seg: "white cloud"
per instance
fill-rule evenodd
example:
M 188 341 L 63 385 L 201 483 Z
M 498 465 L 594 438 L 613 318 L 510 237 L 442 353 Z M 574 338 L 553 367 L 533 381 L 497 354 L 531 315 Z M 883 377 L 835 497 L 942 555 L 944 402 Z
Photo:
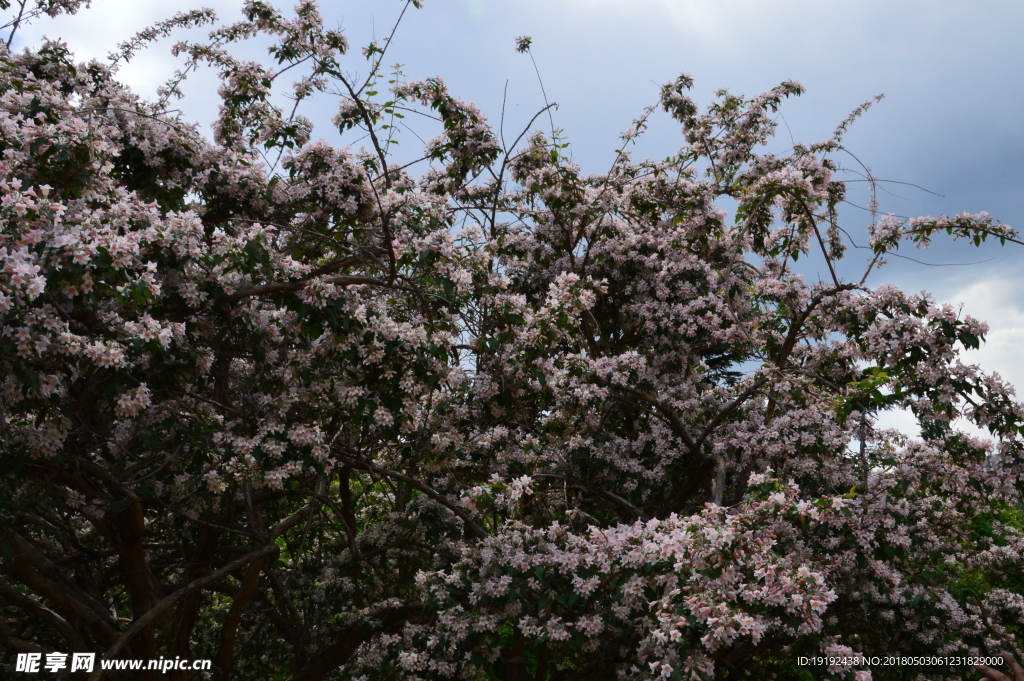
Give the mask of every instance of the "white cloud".
M 1024 308 L 1024 285 L 1021 281 L 1003 278 L 989 277 L 966 286 L 945 297 L 948 303 L 961 307 L 962 318 L 968 316 L 988 322 L 989 330 L 982 348 L 964 353 L 961 358 L 964 363 L 978 365 L 984 372 L 997 374 L 1004 380 L 1016 388 L 1018 401 L 1024 396 Z M 891 410 L 879 416 L 878 428 L 895 428 L 916 438 L 919 432 L 916 418 L 907 410 Z M 955 424 L 958 429 L 978 436 L 988 436 L 987 432 L 961 420 Z
M 1005 380 L 1017 387 L 1019 399 L 1024 388 L 1024 363 L 1021 358 L 1024 347 L 1024 285 L 1021 281 L 998 278 L 987 278 L 964 288 L 948 298 L 952 304 L 963 304 L 963 314 L 988 322 L 989 332 L 981 349 L 967 354 L 964 361 L 980 365 L 985 371 L 997 373 Z

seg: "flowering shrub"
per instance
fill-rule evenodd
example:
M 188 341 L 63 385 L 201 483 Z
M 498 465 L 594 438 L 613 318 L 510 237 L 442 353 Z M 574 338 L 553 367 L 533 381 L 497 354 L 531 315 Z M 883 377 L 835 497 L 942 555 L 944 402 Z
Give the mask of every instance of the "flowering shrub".
M 687 75 L 663 87 L 660 105 L 682 125 L 684 145 L 664 161 L 632 162 L 627 145 L 645 129 L 652 106 L 630 127 L 608 173 L 587 176 L 565 156 L 564 144 L 528 130 L 507 147 L 479 110 L 451 95 L 440 78 L 378 86 L 388 42 L 364 48 L 365 81 L 348 76 L 346 37 L 324 28 L 315 3 L 302 0 L 290 19 L 266 2 L 248 0 L 243 22 L 214 29 L 208 42 L 176 44 L 188 65 L 149 103 L 118 82 L 115 68 L 156 37 L 215 20 L 209 10 L 183 14 L 127 41 L 108 63 L 79 63 L 55 40 L 19 53 L 0 47 L 0 643 L 14 651 L 95 651 L 109 658 L 210 657 L 217 679 L 525 679 L 966 678 L 967 668 L 795 667 L 797 655 L 973 655 L 1001 644 L 1018 651 L 1024 611 L 1020 501 L 1024 412 L 1011 387 L 960 358 L 983 341 L 986 326 L 924 296 L 867 285 L 870 271 L 905 240 L 924 246 L 939 231 L 975 242 L 1018 235 L 986 215 L 875 221 L 868 230 L 874 258 L 860 281 L 840 281 L 834 265 L 847 250 L 835 211 L 845 192 L 832 160 L 849 120 L 830 139 L 780 156 L 764 153 L 781 100 L 803 91 L 792 81 L 751 100 L 724 92 L 703 114 L 687 95 Z M 186 74 L 204 64 L 220 73 L 222 106 L 210 140 L 168 108 Z M 365 132 L 367 147 L 356 150 L 316 140 L 297 105 L 328 93 L 339 94 L 337 129 Z M 392 150 L 404 115 L 427 113 L 439 129 L 417 165 L 398 166 Z M 875 427 L 879 412 L 909 408 L 923 424 L 919 441 Z M 258 35 L 270 39 L 274 66 L 238 60 L 233 46 Z M 814 251 L 826 259 L 831 277 L 814 283 L 793 272 L 792 262 Z M 76 10 L 79 3 L 46 1 L 15 16 L 11 29 L 39 14 Z M 295 111 L 278 107 L 281 75 L 293 68 Z M 988 430 L 985 440 L 957 430 L 957 418 Z M 736 202 L 734 220 L 715 203 L 724 197 Z

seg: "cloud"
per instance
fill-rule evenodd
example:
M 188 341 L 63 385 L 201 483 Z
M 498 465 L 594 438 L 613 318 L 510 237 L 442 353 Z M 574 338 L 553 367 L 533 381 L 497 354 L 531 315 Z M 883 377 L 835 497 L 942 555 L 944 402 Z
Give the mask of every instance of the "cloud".
M 1024 304 L 1024 283 L 1017 279 L 998 277 L 988 277 L 959 289 L 946 297 L 946 301 L 961 308 L 962 317 L 968 316 L 988 322 L 989 330 L 982 348 L 964 353 L 961 357 L 963 363 L 977 365 L 985 372 L 997 374 L 1004 380 L 1017 388 L 1016 399 L 1020 400 L 1024 391 Z M 894 428 L 917 438 L 919 431 L 916 419 L 908 410 L 891 410 L 881 415 L 878 421 L 878 428 Z M 988 432 L 959 420 L 955 427 L 971 434 L 988 437 Z
M 987 371 L 998 373 L 1002 378 L 1018 388 L 1018 400 L 1024 387 L 1024 307 L 1024 283 L 1018 279 L 988 278 L 966 287 L 949 298 L 951 303 L 963 305 L 963 313 L 988 322 L 990 330 L 981 349 L 968 353 L 963 361 L 977 364 Z
M 38 45 L 44 37 L 59 39 L 67 43 L 77 62 L 87 62 L 93 60 L 108 62 L 107 56 L 120 44 L 142 30 L 177 13 L 207 6 L 215 10 L 221 21 L 233 21 L 240 17 L 241 2 L 233 0 L 163 0 L 159 2 L 131 2 L 123 0 L 100 0 L 75 15 L 40 20 L 21 29 L 15 43 L 15 48 L 27 45 Z M 170 78 L 183 61 L 170 55 L 169 46 L 182 38 L 199 39 L 208 35 L 209 26 L 188 32 L 180 30 L 139 52 L 129 64 L 122 67 L 118 74 L 119 79 L 143 97 L 155 99 L 156 89 Z

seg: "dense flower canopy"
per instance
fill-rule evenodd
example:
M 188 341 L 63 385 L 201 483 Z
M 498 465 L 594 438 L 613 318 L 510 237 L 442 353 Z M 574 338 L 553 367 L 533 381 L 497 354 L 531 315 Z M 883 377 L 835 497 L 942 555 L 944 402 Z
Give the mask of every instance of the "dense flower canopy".
M 475 107 L 454 97 L 439 78 L 411 82 L 382 73 L 387 42 L 350 57 L 344 34 L 324 29 L 316 4 L 303 0 L 291 14 L 248 0 L 243 22 L 214 29 L 209 41 L 175 45 L 188 62 L 155 102 L 143 101 L 117 80 L 117 67 L 154 38 L 215 21 L 207 9 L 181 15 L 126 42 L 108 63 L 76 63 L 60 41 L 0 55 L 0 640 L 8 651 L 91 651 L 109 658 L 210 658 L 216 679 L 504 679 L 973 678 L 968 666 L 796 666 L 799 655 L 973 655 L 1018 645 L 1024 614 L 1022 489 L 1024 411 L 1009 385 L 961 359 L 984 339 L 985 325 L 933 300 L 868 282 L 888 251 L 944 233 L 972 241 L 1017 241 L 1016 233 L 984 214 L 908 220 L 880 216 L 868 229 L 874 259 L 860 280 L 842 281 L 834 266 L 847 252 L 836 209 L 845 194 L 834 163 L 848 120 L 831 139 L 778 156 L 765 151 L 781 101 L 803 90 L 790 81 L 752 100 L 724 92 L 703 112 L 687 97 L 687 75 L 662 88 L 660 106 L 682 125 L 683 145 L 663 161 L 632 161 L 628 148 L 657 107 L 633 122 L 608 173 L 587 176 L 568 158 L 562 138 L 530 130 L 504 141 Z M 169 110 L 183 77 L 201 65 L 218 71 L 222 105 L 210 139 Z M 336 129 L 366 133 L 360 149 L 314 139 L 298 105 L 313 97 L 337 99 Z M 419 113 L 438 129 L 416 164 L 400 165 L 393 154 L 403 117 Z M 920 440 L 874 427 L 880 411 L 909 408 L 923 425 Z M 272 37 L 272 65 L 240 60 L 232 48 L 255 36 Z M 829 279 L 809 282 L 792 264 L 813 251 L 828 264 Z M 78 6 L 47 0 L 8 25 Z M 984 440 L 957 430 L 960 421 L 988 430 Z M 301 75 L 281 99 L 283 73 Z

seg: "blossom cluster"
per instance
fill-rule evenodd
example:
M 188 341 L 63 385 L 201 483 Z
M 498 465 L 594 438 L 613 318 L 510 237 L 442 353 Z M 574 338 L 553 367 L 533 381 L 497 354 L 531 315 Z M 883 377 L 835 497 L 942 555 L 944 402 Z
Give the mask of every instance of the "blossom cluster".
M 649 106 L 626 133 L 608 172 L 587 176 L 564 152 L 566 139 L 527 129 L 508 150 L 477 107 L 454 96 L 440 78 L 378 86 L 390 39 L 364 48 L 365 82 L 347 76 L 348 41 L 306 0 L 287 15 L 263 0 L 246 0 L 242 20 L 173 49 L 186 63 L 154 103 L 143 101 L 117 79 L 117 64 L 171 30 L 214 22 L 210 12 L 187 13 L 125 42 L 110 64 L 81 64 L 56 40 L 16 53 L 0 45 L 0 538 L 12 645 L 185 656 L 202 649 L 237 678 L 525 678 L 718 679 L 786 677 L 797 653 L 838 657 L 897 648 L 909 655 L 949 655 L 1020 644 L 1024 549 L 1024 409 L 1009 384 L 965 359 L 984 341 L 987 326 L 928 296 L 867 284 L 871 270 L 903 242 L 923 245 L 940 232 L 975 243 L 1017 234 L 985 214 L 906 220 L 885 216 L 868 227 L 873 257 L 863 278 L 840 280 L 847 243 L 835 220 L 844 189 L 835 160 L 847 122 L 826 142 L 767 154 L 781 102 L 803 90 L 792 81 L 751 99 L 723 91 L 703 110 L 691 100 L 685 74 L 663 88 L 659 104 L 682 126 L 680 147 L 663 160 L 633 162 L 628 150 L 656 109 Z M 183 78 L 203 66 L 216 71 L 222 105 L 209 138 L 169 108 Z M 393 147 L 409 109 L 429 114 L 421 166 L 397 164 Z M 298 112 L 307 98 L 341 93 L 336 142 L 318 138 Z M 918 439 L 879 426 L 879 415 L 907 409 L 922 425 Z M 274 65 L 238 57 L 241 42 L 269 40 Z M 825 257 L 819 282 L 793 272 L 794 259 Z M 865 678 L 865 671 L 834 665 L 823 678 Z M 49 2 L 39 12 L 73 11 L 75 2 Z M 283 73 L 299 79 L 281 92 Z

